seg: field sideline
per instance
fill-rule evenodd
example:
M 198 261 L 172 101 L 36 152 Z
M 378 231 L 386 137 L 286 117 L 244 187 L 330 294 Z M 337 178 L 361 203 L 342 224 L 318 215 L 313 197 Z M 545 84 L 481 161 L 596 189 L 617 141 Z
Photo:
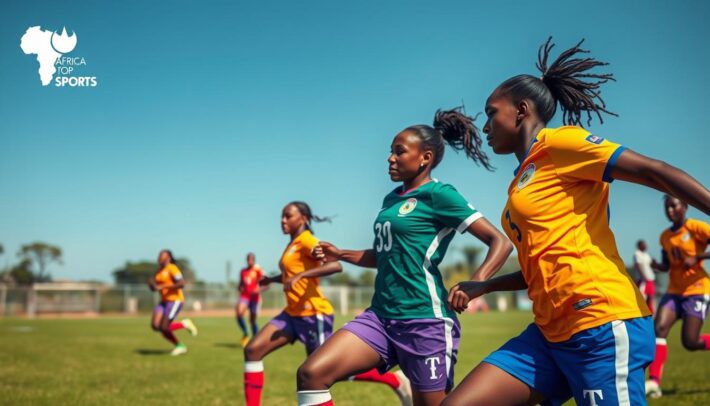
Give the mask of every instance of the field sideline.
M 225 317 L 197 317 L 193 319 L 201 331 L 195 339 L 182 330 L 177 333 L 190 349 L 187 355 L 175 358 L 168 356 L 170 347 L 159 335 L 150 331 L 148 315 L 128 318 L 68 319 L 43 320 L 0 319 L 0 404 L 85 404 L 126 405 L 130 404 L 209 405 L 243 404 L 242 373 L 243 356 L 238 343 L 239 335 L 233 319 Z M 650 405 L 691 405 L 710 404 L 710 354 L 699 352 L 691 353 L 682 349 L 679 336 L 680 331 L 678 322 L 669 337 L 669 360 L 665 367 L 663 399 L 649 401 Z M 532 318 L 528 312 L 510 312 L 467 315 L 461 317 L 463 335 L 455 371 L 457 382 L 488 353 L 519 332 Z M 266 381 L 263 405 L 295 404 L 295 370 L 305 357 L 302 345 L 296 344 L 278 351 L 265 359 Z M 344 382 L 336 385 L 332 392 L 337 405 L 397 405 L 396 396 L 387 388 L 378 384 Z M 339 326 L 350 318 L 337 316 L 335 325 Z M 703 331 L 710 332 L 707 324 Z

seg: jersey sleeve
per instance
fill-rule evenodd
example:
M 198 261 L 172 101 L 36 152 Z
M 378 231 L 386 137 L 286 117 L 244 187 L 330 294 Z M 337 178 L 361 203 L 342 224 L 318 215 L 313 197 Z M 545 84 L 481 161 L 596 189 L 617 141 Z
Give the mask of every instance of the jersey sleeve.
M 582 180 L 612 182 L 611 173 L 620 154 L 624 151 L 625 147 L 601 137 L 591 134 L 579 127 L 562 127 L 547 137 L 545 141 L 546 149 L 554 164 L 557 172 L 560 176 L 578 180 Z
M 459 233 L 463 233 L 474 222 L 483 216 L 452 186 L 444 184 L 432 195 L 432 201 L 435 218 L 447 226 L 456 229 Z
M 318 245 L 319 241 L 316 237 L 311 234 L 310 235 L 304 236 L 304 237 L 301 242 L 301 247 L 302 253 L 308 255 L 310 258 L 313 248 Z
M 695 220 L 696 221 L 687 221 L 686 225 L 691 231 L 696 240 L 706 243 L 708 243 L 710 239 L 710 225 L 704 222 Z
M 181 272 L 177 266 L 173 265 L 169 267 L 169 272 L 171 276 L 174 281 L 178 281 L 183 279 L 183 276 Z

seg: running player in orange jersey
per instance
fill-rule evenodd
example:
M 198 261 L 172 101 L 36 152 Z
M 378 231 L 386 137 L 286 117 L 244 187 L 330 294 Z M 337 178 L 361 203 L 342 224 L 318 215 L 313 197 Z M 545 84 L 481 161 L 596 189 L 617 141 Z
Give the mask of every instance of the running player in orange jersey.
M 243 333 L 241 341 L 242 347 L 246 346 L 249 340 L 249 337 L 246 324 L 243 316 L 247 309 L 249 309 L 252 332 L 253 337 L 258 332 L 257 317 L 261 300 L 259 285 L 260 280 L 264 277 L 261 267 L 255 263 L 255 255 L 252 253 L 247 253 L 247 267 L 240 271 L 239 295 L 239 299 L 235 308 L 237 322 Z
M 596 74 L 588 70 L 606 64 L 587 56 L 580 43 L 564 52 L 548 66 L 548 57 L 553 46 L 550 39 L 539 50 L 538 68 L 542 74 L 514 76 L 500 84 L 488 98 L 485 107 L 487 121 L 483 129 L 494 152 L 498 154 L 514 154 L 520 163 L 508 188 L 508 200 L 502 214 L 503 228 L 516 247 L 522 271 L 481 282 L 463 282 L 452 288 L 449 301 L 457 310 L 470 299 L 489 292 L 526 289 L 533 303 L 534 323 L 483 360 L 444 401 L 443 405 L 514 405 L 539 403 L 558 405 L 573 397 L 578 405 L 645 405 L 644 369 L 653 359 L 655 338 L 649 309 L 619 255 L 609 223 L 609 183 L 615 179 L 643 185 L 674 195 L 710 215 L 710 191 L 686 173 L 663 162 L 643 156 L 579 127 L 585 113 L 589 125 L 593 115 L 602 121 L 602 113 L 609 113 L 600 95 L 600 86 L 614 77 L 610 74 Z M 562 108 L 564 127 L 546 128 L 558 106 Z
M 708 302 L 710 298 L 710 280 L 703 265 L 703 260 L 710 258 L 710 252 L 706 252 L 710 236 L 710 225 L 702 221 L 686 218 L 687 204 L 676 198 L 666 195 L 664 201 L 665 214 L 673 225 L 661 234 L 660 241 L 662 248 L 662 264 L 653 263 L 654 268 L 660 271 L 670 271 L 670 282 L 667 292 L 660 301 L 655 322 L 656 346 L 655 358 L 649 368 L 649 379 L 646 383 L 646 394 L 653 399 L 663 396 L 660 386 L 663 367 L 667 357 L 666 339 L 672 326 L 678 319 L 682 319 L 682 331 L 681 336 L 683 347 L 690 351 L 710 350 L 710 334 L 701 335 L 701 330 L 707 314 Z
M 259 285 L 266 286 L 271 283 L 282 283 L 287 300 L 287 306 L 251 339 L 244 350 L 245 365 L 244 370 L 244 382 L 246 406 L 257 406 L 261 404 L 261 395 L 264 384 L 264 369 L 262 360 L 265 356 L 287 344 L 291 344 L 298 340 L 305 345 L 307 354 L 311 353 L 317 348 L 332 334 L 334 317 L 332 306 L 319 288 L 319 278 L 343 271 L 340 262 L 323 263 L 314 257 L 312 251 L 320 241 L 312 234 L 311 221 L 329 221 L 329 218 L 322 218 L 313 215 L 310 208 L 305 202 L 295 201 L 286 205 L 282 210 L 281 225 L 283 233 L 290 235 L 290 241 L 283 252 L 279 265 L 281 269 L 281 275 L 263 278 Z M 403 404 L 411 405 L 411 393 L 409 389 L 409 382 L 404 375 L 389 373 L 381 374 L 374 369 L 352 377 L 353 380 L 376 382 L 387 384 L 396 392 Z
M 176 265 L 172 254 L 170 250 L 162 250 L 159 254 L 158 261 L 159 267 L 154 276 L 148 283 L 151 290 L 160 292 L 161 300 L 159 304 L 154 309 L 151 321 L 151 326 L 154 331 L 160 331 L 165 338 L 175 346 L 171 354 L 174 356 L 183 354 L 187 352 L 186 346 L 179 342 L 173 331 L 185 328 L 195 337 L 197 334 L 197 329 L 193 322 L 189 319 L 185 319 L 181 322 L 175 322 L 173 321 L 181 309 L 184 302 L 184 297 L 182 289 L 185 285 L 182 274 Z

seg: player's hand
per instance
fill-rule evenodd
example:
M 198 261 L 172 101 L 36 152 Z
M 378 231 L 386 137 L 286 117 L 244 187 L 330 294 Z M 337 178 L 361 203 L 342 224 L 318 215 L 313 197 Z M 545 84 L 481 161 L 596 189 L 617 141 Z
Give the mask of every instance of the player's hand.
M 448 298 L 448 303 L 452 310 L 460 313 L 468 308 L 468 303 L 473 299 L 486 293 L 486 283 L 481 281 L 465 281 L 456 285 L 450 290 Z
M 340 250 L 332 244 L 324 241 L 320 241 L 314 248 L 312 251 L 312 256 L 317 259 L 326 262 L 334 262 L 340 260 Z
M 687 269 L 689 269 L 696 265 L 699 262 L 697 257 L 695 256 L 689 256 L 684 259 L 684 267 Z
M 284 292 L 288 292 L 291 291 L 301 278 L 301 276 L 299 275 L 294 275 L 294 276 L 288 279 L 284 282 L 283 287 Z

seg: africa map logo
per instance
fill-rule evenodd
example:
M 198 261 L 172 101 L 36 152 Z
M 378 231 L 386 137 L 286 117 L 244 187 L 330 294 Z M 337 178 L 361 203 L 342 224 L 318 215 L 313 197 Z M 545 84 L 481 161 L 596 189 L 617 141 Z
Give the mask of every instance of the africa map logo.
M 20 47 L 24 53 L 37 55 L 39 66 L 38 72 L 42 86 L 47 86 L 54 80 L 55 87 L 96 87 L 98 83 L 96 76 L 76 76 L 75 69 L 81 71 L 86 67 L 86 58 L 78 56 L 64 56 L 70 53 L 76 48 L 78 39 L 77 33 L 73 31 L 69 36 L 64 26 L 60 35 L 55 31 L 43 30 L 40 25 L 28 28 L 21 38 Z

